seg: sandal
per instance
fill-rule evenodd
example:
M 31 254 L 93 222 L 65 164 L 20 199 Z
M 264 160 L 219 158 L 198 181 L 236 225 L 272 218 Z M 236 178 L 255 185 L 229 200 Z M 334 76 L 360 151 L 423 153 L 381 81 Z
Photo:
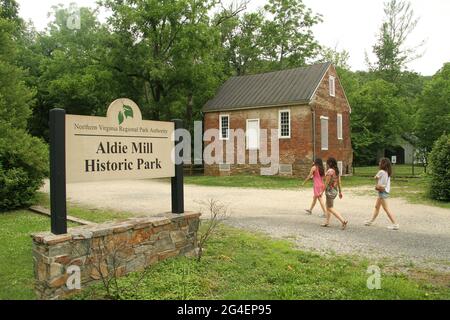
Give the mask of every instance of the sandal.
M 305 210 L 306 214 L 308 215 L 312 215 L 312 211 L 310 210 Z
M 321 224 L 321 228 L 322 227 L 326 228 L 330 226 L 330 224 L 328 223 L 323 223 L 325 224 Z
M 342 225 L 342 230 L 345 230 L 347 228 L 348 222 L 349 221 L 344 221 L 344 223 Z

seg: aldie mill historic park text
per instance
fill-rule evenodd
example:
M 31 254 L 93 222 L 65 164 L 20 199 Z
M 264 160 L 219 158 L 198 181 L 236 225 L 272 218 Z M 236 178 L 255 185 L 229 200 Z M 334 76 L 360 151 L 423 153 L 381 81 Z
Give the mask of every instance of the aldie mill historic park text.
M 138 158 L 136 162 L 125 159 L 122 161 L 102 161 L 99 159 L 85 159 L 85 172 L 125 171 L 140 170 L 153 170 L 162 169 L 161 162 L 157 157 L 155 160 L 150 161 L 143 158 Z M 153 143 L 143 142 L 137 143 L 132 141 L 131 145 L 122 144 L 121 142 L 101 142 L 98 146 L 96 154 L 123 154 L 125 155 L 129 153 L 133 154 L 148 155 L 153 154 Z

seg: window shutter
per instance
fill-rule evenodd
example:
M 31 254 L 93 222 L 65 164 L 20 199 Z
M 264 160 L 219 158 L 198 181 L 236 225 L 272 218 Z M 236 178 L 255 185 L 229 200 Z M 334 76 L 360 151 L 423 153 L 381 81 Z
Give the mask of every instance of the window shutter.
M 339 140 L 342 140 L 343 138 L 343 119 L 342 114 L 338 114 L 337 117 L 337 135 Z
M 321 120 L 321 146 L 322 150 L 328 150 L 328 118 L 324 117 L 322 117 Z
M 330 96 L 335 97 L 335 77 L 331 76 L 329 78 L 329 92 Z

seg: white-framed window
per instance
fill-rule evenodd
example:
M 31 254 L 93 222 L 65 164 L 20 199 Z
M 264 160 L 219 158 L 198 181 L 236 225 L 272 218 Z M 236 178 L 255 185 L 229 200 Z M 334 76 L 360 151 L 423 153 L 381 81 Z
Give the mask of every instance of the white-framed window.
M 247 145 L 247 149 L 250 150 L 259 150 L 260 146 L 260 120 L 258 119 L 248 119 L 247 122 L 246 135 Z
M 337 136 L 339 140 L 343 140 L 343 118 L 342 114 L 337 114 Z
M 285 139 L 291 138 L 291 123 L 290 110 L 280 110 L 279 113 L 279 137 Z
M 324 150 L 328 150 L 329 145 L 328 142 L 329 141 L 328 136 L 328 132 L 329 132 L 328 128 L 328 124 L 329 118 L 327 117 L 322 116 L 321 119 L 321 149 Z
M 344 173 L 343 170 L 343 163 L 342 161 L 338 161 L 337 163 L 338 169 L 340 173 L 341 177 Z
M 330 76 L 329 79 L 329 92 L 330 96 L 335 97 L 335 78 L 334 76 Z
M 221 140 L 228 140 L 229 138 L 229 122 L 230 118 L 229 115 L 220 115 L 219 121 L 220 139 Z

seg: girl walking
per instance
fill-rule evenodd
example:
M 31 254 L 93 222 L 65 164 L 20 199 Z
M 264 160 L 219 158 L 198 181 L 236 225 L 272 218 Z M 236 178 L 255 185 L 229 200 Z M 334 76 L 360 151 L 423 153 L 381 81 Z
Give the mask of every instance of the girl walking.
M 327 213 L 326 220 L 322 227 L 329 227 L 330 223 L 331 215 L 333 215 L 341 222 L 343 231 L 347 228 L 348 222 L 339 212 L 334 209 L 334 201 L 338 195 L 341 200 L 343 196 L 342 191 L 340 173 L 338 168 L 336 159 L 332 158 L 327 159 L 327 166 L 326 179 L 325 183 L 326 189 L 325 193 L 326 195 L 326 201 Z
M 389 197 L 390 190 L 390 186 L 392 171 L 392 166 L 390 160 L 386 158 L 382 158 L 379 163 L 379 171 L 374 178 L 377 180 L 377 184 L 375 188 L 378 192 L 378 197 L 376 203 L 374 212 L 371 220 L 366 222 L 365 226 L 369 226 L 373 225 L 379 214 L 381 206 L 383 208 L 392 224 L 393 225 L 388 226 L 388 229 L 393 230 L 399 230 L 399 225 L 396 221 L 395 217 L 390 210 L 387 201 Z
M 323 194 L 325 190 L 325 185 L 324 187 L 323 179 L 325 175 L 325 171 L 323 165 L 322 159 L 316 159 L 314 162 L 312 167 L 308 176 L 303 183 L 304 186 L 308 180 L 313 179 L 313 193 L 314 191 L 313 200 L 310 209 L 305 210 L 308 215 L 311 215 L 313 210 L 317 203 L 318 200 L 323 211 L 323 217 L 325 217 L 326 209 L 323 198 Z

